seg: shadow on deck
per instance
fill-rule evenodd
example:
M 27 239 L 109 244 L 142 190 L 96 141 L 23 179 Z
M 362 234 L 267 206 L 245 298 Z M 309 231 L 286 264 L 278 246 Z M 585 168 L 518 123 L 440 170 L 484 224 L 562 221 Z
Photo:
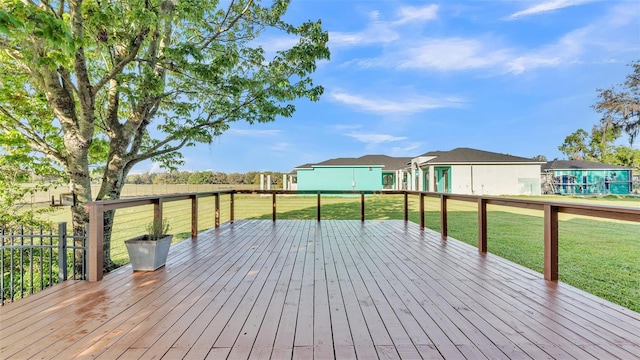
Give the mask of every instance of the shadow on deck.
M 403 221 L 280 221 L 243 220 L 201 233 L 197 240 L 187 240 L 172 247 L 166 267 L 154 272 L 133 274 L 129 265 L 107 274 L 101 282 L 68 281 L 0 309 L 0 358 L 148 358 L 237 359 L 254 358 L 349 359 L 400 358 L 404 359 L 597 358 L 637 358 L 640 353 L 640 315 L 567 285 L 543 280 L 542 275 L 493 255 L 480 255 L 477 249 L 453 239 L 442 241 L 437 233 Z

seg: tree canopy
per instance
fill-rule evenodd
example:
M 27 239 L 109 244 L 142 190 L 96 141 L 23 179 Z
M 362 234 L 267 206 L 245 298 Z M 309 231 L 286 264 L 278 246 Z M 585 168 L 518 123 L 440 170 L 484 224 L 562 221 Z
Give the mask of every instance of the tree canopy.
M 568 156 L 569 160 L 608 161 L 612 161 L 612 155 L 615 151 L 614 141 L 620 137 L 621 133 L 620 129 L 611 127 L 605 128 L 594 126 L 590 134 L 585 129 L 579 129 L 566 137 L 564 142 L 558 149 Z
M 629 142 L 629 147 L 633 147 L 634 141 L 640 133 L 640 59 L 630 64 L 633 70 L 626 78 L 625 82 L 619 85 L 620 89 L 614 86 L 606 89 L 598 89 L 598 101 L 592 106 L 598 113 L 602 114 L 601 123 L 601 127 L 605 130 L 610 127 L 622 130 L 627 133 Z
M 290 1 L 276 0 L 268 4 L 251 0 L 212 1 L 202 0 L 83 0 L 74 1 L 0 0 L 0 143 L 2 156 L 21 157 L 25 168 L 37 174 L 58 173 L 67 181 L 79 201 L 72 209 L 75 228 L 82 227 L 87 220 L 84 204 L 93 199 L 118 199 L 128 173 L 137 163 L 151 159 L 170 169 L 181 164 L 180 150 L 186 146 L 209 142 L 229 128 L 233 121 L 245 121 L 251 124 L 274 121 L 278 117 L 291 117 L 295 110 L 292 101 L 301 97 L 314 101 L 322 95 L 323 87 L 314 84 L 311 76 L 320 60 L 329 58 L 328 37 L 319 20 L 293 25 L 282 20 Z M 288 45 L 280 49 L 265 49 L 262 45 L 266 35 L 283 37 Z M 102 186 L 96 195 L 91 193 L 89 170 L 99 174 Z
M 634 142 L 640 132 L 640 60 L 630 64 L 633 70 L 627 77 L 620 91 L 616 86 L 606 89 L 597 89 L 598 99 L 592 108 L 602 115 L 600 124 L 594 125 L 590 133 L 583 129 L 579 129 L 565 138 L 564 143 L 557 148 L 571 160 L 582 160 L 595 161 L 632 167 L 640 169 L 640 150 L 633 148 Z M 629 146 L 618 146 L 614 143 L 623 136 L 624 133 L 628 136 Z

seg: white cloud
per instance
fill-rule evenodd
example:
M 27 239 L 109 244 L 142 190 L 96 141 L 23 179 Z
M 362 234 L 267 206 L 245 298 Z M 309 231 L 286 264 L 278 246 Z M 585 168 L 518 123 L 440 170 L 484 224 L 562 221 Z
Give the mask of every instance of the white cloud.
M 625 3 L 612 9 L 599 19 L 591 24 L 568 33 L 558 42 L 558 46 L 571 51 L 574 53 L 591 52 L 598 55 L 604 52 L 609 53 L 637 53 L 640 49 L 640 42 L 638 42 L 638 26 L 639 8 L 637 4 Z
M 333 126 L 336 130 L 353 130 L 357 129 L 362 128 L 362 125 L 356 124 L 338 124 Z
M 530 70 L 541 67 L 552 67 L 561 65 L 564 61 L 560 58 L 551 58 L 531 56 L 519 56 L 521 57 L 514 58 L 510 60 L 506 63 L 507 68 L 507 72 L 517 74 Z
M 398 12 L 399 18 L 392 23 L 395 25 L 400 25 L 412 22 L 416 22 L 428 21 L 433 20 L 437 18 L 437 13 L 439 8 L 437 4 L 432 4 L 421 7 L 412 7 L 414 6 L 401 7 Z
M 432 109 L 441 108 L 460 107 L 464 102 L 462 99 L 454 97 L 435 98 L 426 96 L 405 96 L 400 100 L 390 100 L 386 98 L 380 98 L 366 97 L 352 94 L 342 91 L 334 91 L 329 94 L 331 99 L 349 106 L 352 106 L 365 111 L 377 113 L 399 113 L 410 114 Z
M 269 149 L 275 151 L 286 151 L 290 149 L 292 144 L 284 142 L 278 142 L 280 143 L 276 143 L 270 146 Z
M 397 40 L 399 37 L 398 33 L 391 29 L 383 23 L 375 22 L 360 32 L 353 32 L 349 33 L 345 32 L 329 32 L 329 44 L 331 47 L 338 46 L 359 46 L 372 44 L 387 43 Z
M 491 49 L 482 41 L 475 39 L 453 38 L 445 38 L 441 39 L 430 39 L 408 48 L 397 55 L 396 67 L 404 69 L 433 69 L 441 71 L 475 69 L 488 67 L 503 63 L 509 58 L 508 50 L 502 49 Z
M 361 142 L 366 143 L 370 145 L 375 145 L 383 143 L 390 142 L 401 141 L 406 139 L 406 137 L 398 136 L 394 136 L 387 134 L 363 133 L 352 132 L 344 134 L 344 135 L 355 139 Z
M 401 157 L 417 155 L 417 150 L 421 148 L 423 145 L 423 143 L 417 142 L 412 142 L 414 143 L 410 143 L 403 146 L 396 146 L 391 148 L 390 151 L 390 156 L 396 156 Z
M 386 21 L 380 20 L 380 11 L 373 11 L 369 13 L 370 22 L 364 30 L 356 32 L 330 32 L 329 36 L 330 46 L 334 47 L 339 46 L 356 46 L 391 43 L 400 39 L 400 35 L 395 28 L 410 23 L 431 21 L 437 17 L 438 5 L 427 5 L 422 7 L 401 7 L 398 11 L 398 17 L 391 21 Z
M 260 45 L 265 52 L 265 55 L 268 59 L 269 55 L 273 56 L 277 51 L 281 51 L 289 49 L 298 43 L 299 38 L 292 36 L 272 36 L 274 37 L 261 38 L 259 44 L 253 44 L 253 46 Z
M 549 12 L 568 7 L 573 6 L 579 5 L 590 2 L 595 0 L 552 0 L 550 1 L 545 1 L 541 3 L 537 4 L 526 9 L 515 13 L 507 17 L 507 19 L 512 20 L 522 17 L 526 16 L 535 15 L 543 13 Z
M 512 73 L 516 74 L 542 67 L 554 67 L 575 62 L 577 57 L 582 51 L 583 46 L 578 36 L 568 36 L 561 39 L 557 43 L 548 45 L 542 48 L 519 52 L 515 49 L 490 45 L 490 40 L 454 38 L 428 39 L 396 51 L 385 54 L 378 58 L 360 59 L 353 60 L 349 63 L 363 68 L 382 67 L 387 67 L 406 70 L 433 70 L 442 72 L 487 69 L 493 69 L 496 74 Z
M 519 74 L 540 68 L 565 66 L 585 61 L 599 62 L 616 55 L 640 51 L 640 45 L 632 28 L 637 26 L 637 6 L 625 3 L 612 9 L 601 17 L 590 24 L 567 33 L 553 42 L 532 49 L 521 49 L 501 44 L 504 40 L 487 37 L 466 38 L 460 37 L 423 39 L 419 40 L 406 40 L 400 45 L 387 49 L 380 57 L 351 60 L 348 64 L 365 68 L 378 67 L 411 70 L 433 70 L 443 72 L 449 71 L 486 70 L 483 74 Z M 602 60 L 597 60 L 601 56 L 607 56 Z
M 383 24 L 388 25 L 394 35 L 394 39 L 388 38 L 383 42 L 380 38 L 370 37 L 361 41 L 373 43 L 382 43 L 379 54 L 363 58 L 354 58 L 342 64 L 342 66 L 355 66 L 361 68 L 382 68 L 406 70 L 428 70 L 441 72 L 456 71 L 482 70 L 482 76 L 504 74 L 519 74 L 541 68 L 568 66 L 582 62 L 600 62 L 639 51 L 640 45 L 637 40 L 637 30 L 638 8 L 636 3 L 624 2 L 612 7 L 590 23 L 560 36 L 554 41 L 525 49 L 520 41 L 515 40 L 510 43 L 511 35 L 482 34 L 465 36 L 441 37 L 426 37 L 414 29 L 409 32 L 404 31 L 398 24 L 420 19 L 424 20 L 437 17 L 438 7 L 432 5 L 421 7 L 405 7 L 399 10 L 395 21 L 385 23 L 379 20 L 380 15 L 375 16 L 372 21 L 362 33 L 354 33 L 363 35 L 376 26 Z M 516 17 L 535 14 L 585 3 L 589 0 L 565 0 L 563 1 L 544 1 L 512 15 Z M 362 108 L 371 109 L 389 107 L 389 104 L 369 105 L 360 100 Z
M 611 56 L 615 54 L 631 53 L 640 51 L 640 45 L 637 41 L 637 35 L 634 36 L 632 31 L 628 31 L 628 25 L 637 27 L 638 7 L 624 5 L 614 8 L 595 22 L 567 33 L 555 42 L 531 51 L 513 56 L 505 63 L 507 67 L 506 72 L 519 73 L 542 67 L 554 67 L 568 65 L 585 61 L 598 62 L 611 61 Z M 607 56 L 599 60 L 597 59 L 602 56 Z

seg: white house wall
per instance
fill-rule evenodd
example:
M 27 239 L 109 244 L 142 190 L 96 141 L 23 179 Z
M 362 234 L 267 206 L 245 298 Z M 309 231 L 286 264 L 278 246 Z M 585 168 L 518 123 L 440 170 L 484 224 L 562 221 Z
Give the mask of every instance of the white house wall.
M 509 164 L 492 164 L 490 165 L 451 165 L 451 192 L 457 194 L 490 195 L 540 195 L 541 191 L 540 175 L 540 164 L 525 165 Z

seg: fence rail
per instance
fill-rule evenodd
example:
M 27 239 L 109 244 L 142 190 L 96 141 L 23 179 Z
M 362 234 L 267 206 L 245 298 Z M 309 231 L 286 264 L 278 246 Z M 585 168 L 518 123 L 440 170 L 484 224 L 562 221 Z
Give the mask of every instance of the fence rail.
M 235 189 L 250 190 L 259 189 L 260 184 L 132 184 L 126 183 L 123 188 L 121 195 L 122 198 L 150 196 L 173 193 L 196 193 L 222 190 Z M 48 203 L 54 205 L 66 205 L 62 202 L 64 195 L 71 195 L 70 191 L 68 186 L 54 186 L 44 190 L 36 191 L 32 193 L 26 194 L 20 202 L 23 204 L 37 204 Z M 92 194 L 98 193 L 100 188 L 100 184 L 91 184 Z M 28 184 L 24 186 L 31 188 L 36 184 Z
M 8 231 L 3 228 L 0 232 L 0 268 L 2 272 L 0 279 L 0 293 L 2 297 L 0 305 L 20 299 L 66 280 L 71 279 L 84 280 L 86 271 L 85 257 L 86 249 L 86 234 L 68 234 L 65 221 L 58 224 L 57 231 L 42 228 L 26 230 L 24 229 Z
M 417 197 L 419 201 L 420 228 L 425 229 L 425 211 L 424 202 L 426 197 L 439 198 L 440 224 L 440 231 L 443 241 L 448 238 L 448 209 L 447 202 L 451 200 L 477 203 L 478 212 L 478 250 L 482 253 L 487 253 L 487 205 L 496 205 L 519 208 L 541 210 L 544 214 L 544 278 L 551 281 L 558 281 L 558 214 L 562 213 L 635 222 L 640 222 L 640 209 L 610 206 L 599 206 L 548 201 L 467 195 L 462 195 L 399 190 L 395 191 L 299 191 L 277 190 L 226 190 L 198 193 L 166 195 L 92 202 L 87 205 L 90 216 L 90 226 L 88 256 L 88 281 L 101 281 L 103 274 L 103 227 L 105 211 L 153 204 L 154 208 L 153 215 L 154 219 L 163 219 L 163 204 L 172 201 L 191 200 L 191 235 L 194 239 L 198 234 L 198 198 L 215 197 L 214 215 L 216 227 L 220 226 L 220 195 L 229 195 L 229 222 L 234 223 L 234 194 L 247 194 L 271 196 L 272 220 L 277 222 L 277 195 L 317 196 L 317 221 L 322 221 L 322 195 L 338 195 L 360 197 L 360 220 L 365 221 L 366 205 L 366 196 L 375 195 L 403 195 L 404 220 L 409 222 L 409 197 Z

